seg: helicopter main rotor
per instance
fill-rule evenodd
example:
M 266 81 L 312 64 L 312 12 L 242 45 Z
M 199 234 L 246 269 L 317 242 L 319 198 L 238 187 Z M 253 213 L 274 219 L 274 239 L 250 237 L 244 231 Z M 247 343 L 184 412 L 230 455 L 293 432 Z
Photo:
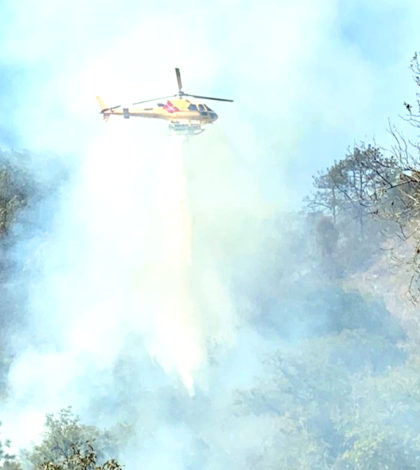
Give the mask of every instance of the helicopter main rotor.
M 183 95 L 184 93 L 182 90 L 182 82 L 181 78 L 180 69 L 179 68 L 175 68 L 176 75 L 177 79 L 178 87 L 178 93 L 179 95 Z
M 182 89 L 182 82 L 180 70 L 179 68 L 175 68 L 176 75 L 177 79 L 178 89 L 178 93 L 171 95 L 152 99 L 140 101 L 133 103 L 133 105 L 136 105 L 168 98 L 176 97 L 181 98 L 186 96 L 201 99 L 219 101 L 228 102 L 232 102 L 235 100 L 221 98 L 211 97 L 186 93 Z

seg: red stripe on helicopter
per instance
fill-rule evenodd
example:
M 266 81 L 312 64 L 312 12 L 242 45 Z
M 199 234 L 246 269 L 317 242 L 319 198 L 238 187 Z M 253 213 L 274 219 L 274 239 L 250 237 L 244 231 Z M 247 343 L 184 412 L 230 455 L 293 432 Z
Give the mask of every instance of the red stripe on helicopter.
M 163 107 L 164 109 L 170 113 L 178 112 L 180 110 L 175 106 L 168 100 L 166 104 Z

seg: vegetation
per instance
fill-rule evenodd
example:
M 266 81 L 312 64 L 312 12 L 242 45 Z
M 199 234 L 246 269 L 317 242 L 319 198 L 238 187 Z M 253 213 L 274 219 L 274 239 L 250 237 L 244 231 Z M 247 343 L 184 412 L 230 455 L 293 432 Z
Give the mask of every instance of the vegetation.
M 420 326 L 416 318 L 418 303 L 414 307 L 405 301 L 403 293 L 409 291 L 416 302 L 420 267 L 420 142 L 403 136 L 395 127 L 390 127 L 396 143 L 390 151 L 363 142 L 349 150 L 329 168 L 314 176 L 314 192 L 306 198 L 306 209 L 299 214 L 281 214 L 261 227 L 264 237 L 252 257 L 237 259 L 227 275 L 237 302 L 244 312 L 244 323 L 252 328 L 251 341 L 244 340 L 250 360 L 243 374 L 253 375 L 229 388 L 219 384 L 214 402 L 203 393 L 191 399 L 178 390 L 164 391 L 165 406 L 159 409 L 159 421 L 172 424 L 180 421 L 194 431 L 188 438 L 185 468 L 302 469 L 342 470 L 353 469 L 416 469 L 420 467 L 420 346 Z M 69 407 L 54 415 L 47 415 L 42 443 L 15 456 L 8 453 L 8 441 L 0 445 L 0 470 L 19 470 L 24 466 L 40 470 L 117 470 L 123 467 L 117 462 L 125 436 L 82 424 Z M 33 220 L 28 213 L 55 185 L 35 178 L 17 155 L 2 153 L 0 160 L 0 241 L 6 253 L 16 225 Z M 147 403 L 160 398 L 152 391 L 142 392 L 128 363 L 118 365 L 118 380 L 124 384 L 124 391 L 111 390 L 118 408 L 126 401 L 131 414 L 139 407 L 145 416 L 149 411 Z M 407 120 L 415 131 L 420 128 L 420 101 L 414 105 L 406 103 Z M 406 265 L 392 263 L 397 253 L 395 239 L 404 245 L 403 256 L 411 271 L 408 281 L 402 274 Z M 154 429 L 144 431 L 145 440 L 160 429 L 155 417 L 143 421 Z M 420 87 L 420 65 L 416 54 L 411 62 L 415 80 Z M 214 356 L 209 362 L 212 374 L 224 369 Z M 10 305 L 0 302 L 2 319 L 10 315 Z M 93 407 L 100 407 L 107 397 L 92 397 Z M 2 351 L 0 369 L 7 369 L 8 360 Z
M 411 264 L 412 276 L 408 288 L 413 298 L 417 295 L 420 267 L 420 135 L 415 135 L 414 140 L 406 138 L 395 126 L 391 126 L 390 131 L 394 138 L 395 146 L 385 154 L 383 150 L 376 146 L 362 144 L 353 148 L 342 160 L 336 161 L 332 167 L 314 177 L 314 193 L 306 199 L 307 210 L 314 215 L 318 214 L 318 228 L 319 242 L 325 255 L 330 249 L 330 254 L 340 245 L 343 253 L 351 253 L 351 260 L 347 259 L 345 264 L 358 270 L 372 262 L 372 257 L 380 254 L 383 242 L 387 241 L 389 245 L 392 238 L 407 241 L 412 248 L 411 253 L 406 251 L 405 262 Z M 420 92 L 415 106 L 405 103 L 408 114 L 406 119 L 415 130 L 420 128 Z M 415 54 L 410 64 L 416 84 L 420 87 L 420 71 L 419 56 Z
M 18 459 L 15 455 L 8 454 L 4 449 L 10 446 L 10 442 L 6 441 L 4 445 L 0 444 L 0 454 L 1 470 L 22 470 L 22 463 L 30 464 L 32 469 L 41 470 L 122 470 L 120 464 L 114 459 L 106 459 L 107 452 L 115 452 L 115 439 L 110 432 L 101 431 L 95 427 L 81 424 L 79 418 L 72 413 L 71 406 L 60 411 L 57 416 L 50 414 L 46 416 L 45 431 L 43 441 L 31 450 L 23 452 L 22 458 Z
M 33 450 L 26 454 L 26 459 L 36 468 L 46 469 L 77 468 L 76 462 L 80 465 L 86 465 L 80 469 L 103 468 L 107 469 L 120 468 L 118 467 L 112 467 L 114 460 L 105 462 L 106 467 L 95 467 L 97 459 L 104 460 L 107 454 L 116 452 L 114 438 L 110 432 L 104 432 L 99 430 L 93 426 L 88 426 L 81 424 L 79 418 L 72 413 L 71 406 L 60 411 L 57 416 L 50 414 L 47 415 L 46 420 L 44 438 L 40 445 L 35 446 Z
M 237 296 L 246 291 L 246 304 L 254 302 L 250 319 L 264 335 L 280 339 L 277 352 L 268 357 L 259 383 L 237 391 L 234 401 L 235 415 L 228 431 L 234 434 L 246 427 L 255 440 L 237 462 L 228 462 L 241 468 L 332 469 L 414 469 L 420 466 L 419 420 L 420 416 L 419 374 L 420 350 L 417 340 L 410 339 L 417 324 L 418 304 L 410 307 L 403 294 L 409 290 L 416 301 L 417 284 L 406 280 L 403 274 L 408 264 L 412 274 L 411 280 L 418 278 L 420 263 L 420 140 L 407 140 L 392 127 L 396 145 L 389 152 L 375 145 L 358 144 L 333 165 L 314 177 L 314 192 L 306 198 L 306 210 L 300 217 L 292 216 L 293 222 L 282 216 L 282 246 L 272 243 L 277 224 L 267 229 L 268 234 L 263 253 L 255 254 L 259 264 L 265 268 L 261 283 L 249 274 L 255 267 L 248 268 L 237 288 Z M 420 102 L 419 113 L 415 115 L 414 106 L 409 106 L 407 120 L 419 129 Z M 396 240 L 404 244 L 405 263 L 396 262 Z M 418 55 L 413 60 L 416 83 L 420 86 Z M 396 304 L 384 303 L 389 288 Z M 404 316 L 411 316 L 408 329 L 402 328 Z

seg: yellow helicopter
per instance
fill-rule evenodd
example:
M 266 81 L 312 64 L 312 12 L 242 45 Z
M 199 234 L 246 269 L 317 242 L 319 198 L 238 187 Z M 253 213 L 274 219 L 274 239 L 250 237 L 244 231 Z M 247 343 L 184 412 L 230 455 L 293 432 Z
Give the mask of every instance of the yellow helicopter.
M 122 107 L 122 105 L 107 107 L 104 103 L 101 98 L 97 96 L 97 100 L 101 108 L 100 112 L 103 116 L 104 120 L 108 120 L 111 115 L 122 116 L 128 120 L 131 116 L 163 119 L 169 121 L 169 128 L 177 134 L 195 135 L 204 131 L 202 125 L 213 123 L 218 118 L 217 114 L 204 103 L 187 99 L 186 97 L 190 97 L 205 100 L 211 100 L 229 102 L 234 102 L 230 99 L 218 98 L 189 94 L 182 91 L 182 84 L 180 70 L 179 68 L 175 68 L 178 85 L 178 94 L 141 101 L 133 103 L 133 107 Z M 164 102 L 158 102 L 156 106 L 152 107 L 138 107 L 138 105 L 160 100 L 167 100 Z

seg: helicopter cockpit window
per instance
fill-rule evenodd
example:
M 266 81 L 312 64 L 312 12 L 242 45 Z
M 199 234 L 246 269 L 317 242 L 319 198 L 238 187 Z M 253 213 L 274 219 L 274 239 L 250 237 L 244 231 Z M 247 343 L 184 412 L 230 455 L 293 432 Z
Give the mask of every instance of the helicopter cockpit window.
M 189 110 L 192 111 L 197 111 L 197 107 L 196 105 L 191 103 L 188 107 Z
M 206 111 L 205 110 L 205 109 L 203 105 L 201 104 L 199 104 L 198 107 L 200 112 Z

